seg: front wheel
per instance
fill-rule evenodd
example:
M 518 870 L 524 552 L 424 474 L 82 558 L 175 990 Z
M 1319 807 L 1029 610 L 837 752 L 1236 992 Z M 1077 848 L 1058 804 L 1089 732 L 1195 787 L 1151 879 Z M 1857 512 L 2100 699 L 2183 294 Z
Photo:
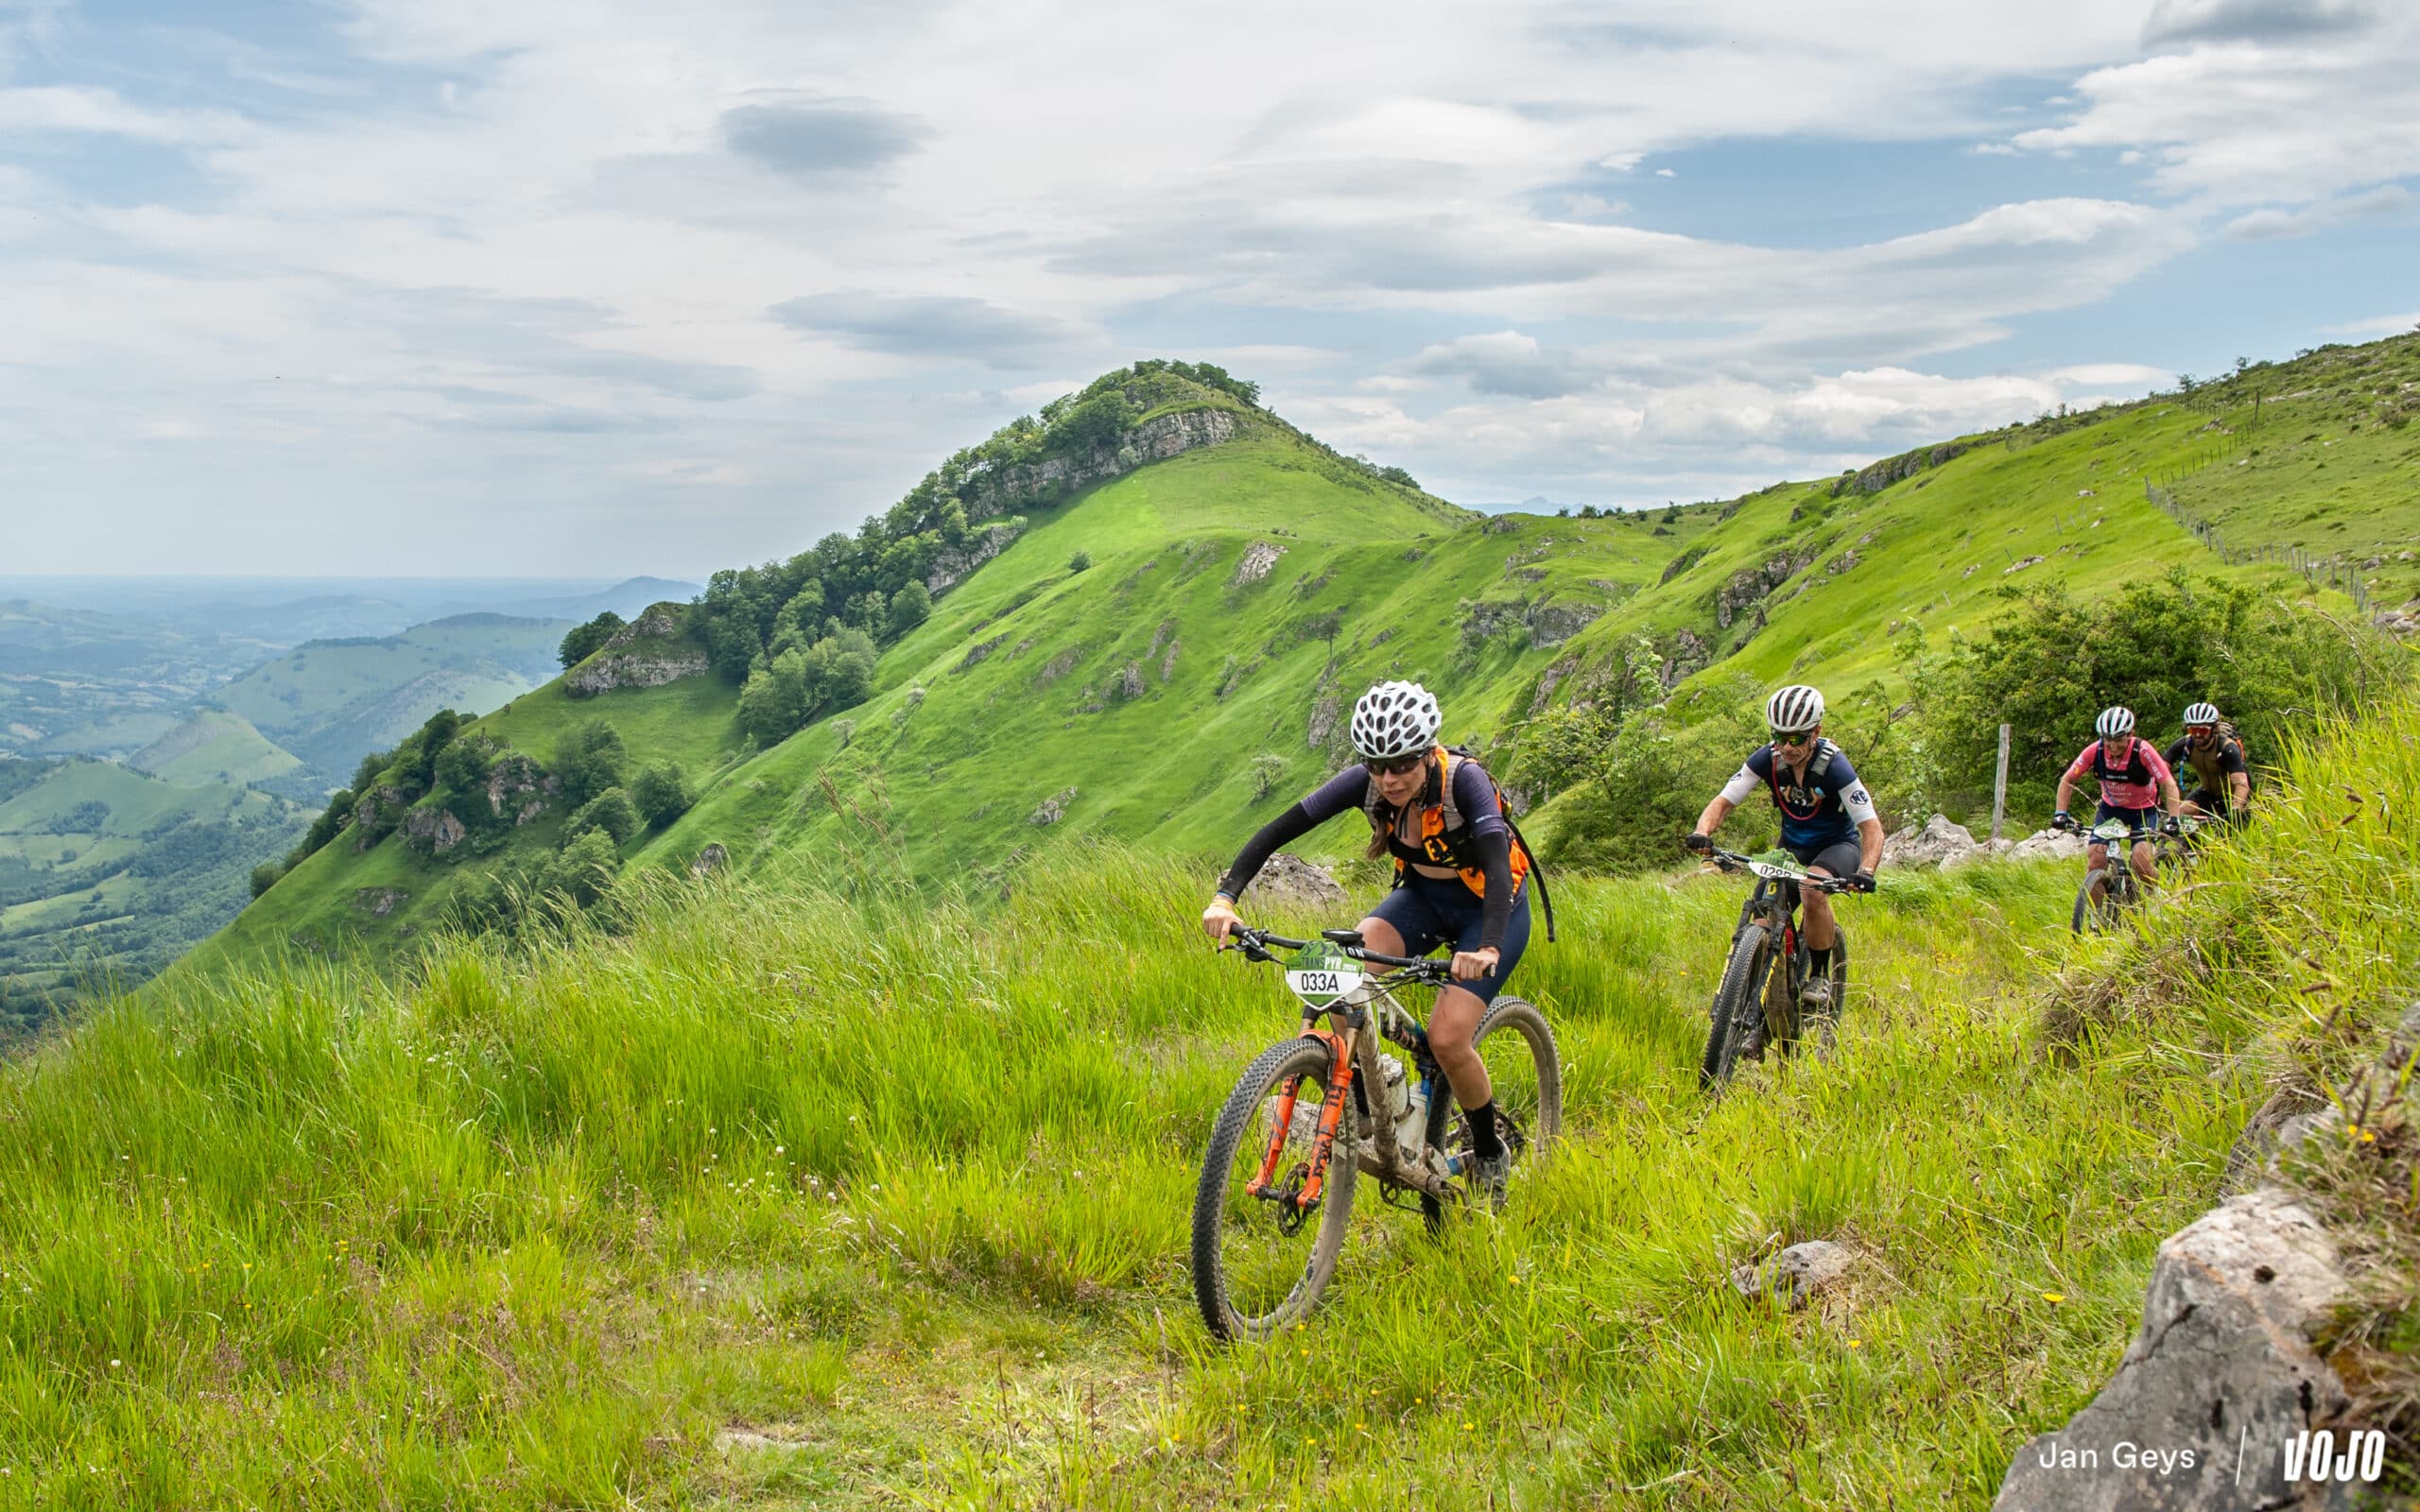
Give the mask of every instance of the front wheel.
M 2097 868 L 2089 870 L 2077 897 L 2071 917 L 2071 930 L 2078 935 L 2104 933 L 2114 927 L 2121 903 L 2113 890 L 2117 885 L 2108 868 Z
M 1354 1147 L 1357 1119 L 1349 1105 L 1334 1138 L 1317 1206 L 1305 1211 L 1291 1199 L 1309 1182 L 1318 1119 L 1333 1069 L 1333 1050 L 1326 1040 L 1305 1037 L 1272 1046 L 1254 1060 L 1235 1086 L 1216 1120 L 1198 1185 L 1192 1223 L 1192 1264 L 1196 1298 L 1209 1330 L 1221 1340 L 1264 1340 L 1310 1312 L 1334 1272 L 1348 1226 L 1357 1168 Z M 1277 1156 L 1269 1196 L 1248 1192 L 1274 1146 Z M 1288 1092 L 1295 1099 L 1291 1116 L 1280 1121 L 1279 1108 Z
M 1760 924 L 1751 924 L 1738 932 L 1711 1007 L 1709 1031 L 1700 1071 L 1701 1090 L 1718 1092 L 1731 1075 L 1752 1016 L 1762 1011 L 1755 998 L 1769 963 L 1768 931 Z
M 1474 1032 L 1474 1050 L 1487 1070 L 1497 1112 L 1498 1134 L 1513 1174 L 1536 1167 L 1561 1137 L 1563 1111 L 1559 1054 L 1551 1029 L 1540 1009 L 1526 1000 L 1500 995 L 1490 1005 Z M 1469 1123 L 1447 1086 L 1441 1085 L 1431 1102 L 1426 1134 L 1427 1147 L 1443 1153 L 1466 1174 L 1475 1156 Z M 1420 1207 L 1433 1228 L 1443 1217 L 1443 1208 L 1435 1197 L 1423 1194 Z

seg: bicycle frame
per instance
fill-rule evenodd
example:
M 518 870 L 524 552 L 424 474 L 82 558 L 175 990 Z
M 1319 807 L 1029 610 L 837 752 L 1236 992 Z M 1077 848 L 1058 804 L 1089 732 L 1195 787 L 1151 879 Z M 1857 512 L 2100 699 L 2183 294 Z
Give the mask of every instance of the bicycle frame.
M 1775 959 L 1783 969 L 1785 992 L 1793 1007 L 1806 980 L 1807 958 L 1797 919 L 1803 889 L 1810 887 L 1830 895 L 1855 890 L 1852 879 L 1827 877 L 1715 848 L 1706 854 L 1723 871 L 1746 870 L 1758 878 L 1753 892 L 1743 903 L 1735 933 L 1760 919 L 1775 943 Z M 1758 997 L 1767 1014 L 1767 1032 L 1780 1034 L 1789 1026 L 1772 1022 L 1771 998 L 1760 988 Z
M 1396 986 L 1441 986 L 1449 979 L 1442 963 L 1382 954 L 1359 944 L 1357 931 L 1327 931 L 1323 937 L 1348 958 L 1393 968 L 1322 1005 L 1304 1001 L 1303 1036 L 1325 1041 L 1331 1048 L 1331 1071 L 1312 1147 L 1309 1175 L 1301 1191 L 1289 1197 L 1274 1185 L 1298 1103 L 1298 1083 L 1282 1091 L 1261 1167 L 1245 1191 L 1257 1199 L 1289 1201 L 1305 1214 L 1321 1200 L 1337 1134 L 1357 1082 L 1362 1091 L 1358 1109 L 1373 1125 L 1369 1151 L 1361 1165 L 1383 1182 L 1408 1187 L 1443 1201 L 1455 1194 L 1446 1174 L 1430 1163 L 1425 1135 L 1415 1130 L 1412 1148 L 1406 1150 L 1389 1108 L 1374 1104 L 1367 1089 L 1385 1087 L 1377 1044 L 1380 1038 L 1394 1042 L 1414 1057 L 1409 1071 L 1444 1085 L 1444 1078 L 1428 1048 L 1426 1033 L 1392 994 Z M 1234 948 L 1255 961 L 1274 961 L 1270 947 L 1302 951 L 1312 943 L 1238 926 Z M 1333 1027 L 1320 1028 L 1320 1019 L 1326 1018 Z
M 2134 825 L 2113 818 L 2083 829 L 2081 836 L 2089 845 L 2104 847 L 2105 887 L 2112 904 L 2122 909 L 2140 901 L 2145 883 L 2132 866 L 2133 847 L 2147 842 L 2154 848 L 2153 872 L 2171 862 L 2207 821 L 2178 817 L 2176 833 Z

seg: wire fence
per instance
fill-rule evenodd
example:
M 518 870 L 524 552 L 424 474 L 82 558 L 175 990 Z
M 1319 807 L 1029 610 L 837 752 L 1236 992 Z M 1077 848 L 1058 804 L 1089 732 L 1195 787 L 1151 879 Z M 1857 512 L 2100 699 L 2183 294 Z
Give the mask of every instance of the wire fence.
M 2341 556 L 2317 557 L 2295 545 L 2264 544 L 2248 547 L 2231 547 L 2216 526 L 2188 513 L 2169 490 L 2146 480 L 2146 498 L 2170 516 L 2227 563 L 2235 565 L 2271 564 L 2283 566 L 2302 574 L 2312 588 L 2329 588 L 2346 594 L 2364 616 L 2373 612 L 2373 605 L 2358 563 Z

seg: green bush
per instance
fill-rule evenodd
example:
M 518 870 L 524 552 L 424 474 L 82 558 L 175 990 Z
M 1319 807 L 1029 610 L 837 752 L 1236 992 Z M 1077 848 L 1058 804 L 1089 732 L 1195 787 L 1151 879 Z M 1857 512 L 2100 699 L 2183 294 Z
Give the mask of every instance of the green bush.
M 599 649 L 614 632 L 624 627 L 626 621 L 609 609 L 583 625 L 576 627 L 566 634 L 559 647 L 560 665 L 568 670 Z
M 623 741 L 613 727 L 600 718 L 592 718 L 576 729 L 557 749 L 554 770 L 562 782 L 563 800 L 570 805 L 581 805 L 607 789 L 621 786 L 626 754 Z
M 576 836 L 600 831 L 609 835 L 615 847 L 626 843 L 640 831 L 641 823 L 639 811 L 625 788 L 614 786 L 606 789 L 588 801 L 574 816 L 570 825 L 570 833 Z
M 1914 678 L 1920 743 L 1919 781 L 1931 805 L 1949 813 L 1972 813 L 1988 807 L 2000 723 L 2012 725 L 2009 811 L 2048 816 L 2060 772 L 2091 739 L 2098 711 L 2115 703 L 2134 709 L 2140 735 L 2162 747 L 2182 731 L 2178 718 L 2186 703 L 2206 698 L 2241 730 L 2256 765 L 2281 752 L 2290 734 L 2310 730 L 2320 718 L 2362 709 L 2408 678 L 2406 655 L 2364 627 L 2348 627 L 2318 611 L 2214 578 L 2193 579 L 2180 570 L 2097 600 L 2078 599 L 2055 584 L 2009 594 L 2013 607 L 1980 636 L 1919 662 Z
M 644 770 L 631 785 L 631 797 L 640 816 L 650 828 L 663 828 L 687 810 L 693 800 L 684 777 L 678 765 L 668 762 L 657 762 Z

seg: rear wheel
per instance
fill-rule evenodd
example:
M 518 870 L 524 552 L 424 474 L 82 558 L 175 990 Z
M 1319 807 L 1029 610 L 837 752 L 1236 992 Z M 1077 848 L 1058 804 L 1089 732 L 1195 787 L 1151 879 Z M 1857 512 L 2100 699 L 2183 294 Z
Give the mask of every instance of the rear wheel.
M 1305 1212 L 1291 1200 L 1310 1178 L 1313 1143 L 1334 1055 L 1328 1041 L 1305 1037 L 1273 1046 L 1255 1059 L 1236 1085 L 1217 1118 L 1197 1189 L 1191 1246 L 1195 1294 L 1206 1325 L 1221 1340 L 1265 1339 L 1310 1312 L 1334 1271 L 1346 1234 L 1357 1170 L 1354 1146 L 1357 1120 L 1349 1105 L 1336 1133 L 1318 1206 Z M 1275 1110 L 1287 1091 L 1295 1092 L 1294 1114 L 1286 1121 L 1270 1195 L 1254 1196 L 1246 1187 L 1258 1177 L 1272 1139 L 1281 1135 Z
M 1848 976 L 1845 931 L 1836 925 L 1831 970 L 1831 1005 L 1812 1027 L 1816 1055 L 1827 1058 L 1836 1045 L 1837 1031 L 1845 1008 Z
M 1769 937 L 1763 925 L 1751 924 L 1738 932 L 1710 1009 L 1710 1024 L 1700 1073 L 1701 1090 L 1718 1092 L 1730 1077 L 1751 1016 L 1762 1011 L 1755 998 L 1769 962 Z
M 1559 1055 L 1551 1030 L 1540 1009 L 1526 1000 L 1500 995 L 1489 1005 L 1474 1034 L 1474 1049 L 1487 1069 L 1497 1113 L 1498 1133 L 1514 1175 L 1536 1166 L 1560 1139 L 1563 1110 Z M 1431 1104 L 1426 1134 L 1428 1146 L 1461 1161 L 1466 1174 L 1474 1155 L 1469 1120 L 1442 1082 Z M 1443 1214 L 1437 1198 L 1423 1194 L 1421 1209 L 1433 1225 Z

